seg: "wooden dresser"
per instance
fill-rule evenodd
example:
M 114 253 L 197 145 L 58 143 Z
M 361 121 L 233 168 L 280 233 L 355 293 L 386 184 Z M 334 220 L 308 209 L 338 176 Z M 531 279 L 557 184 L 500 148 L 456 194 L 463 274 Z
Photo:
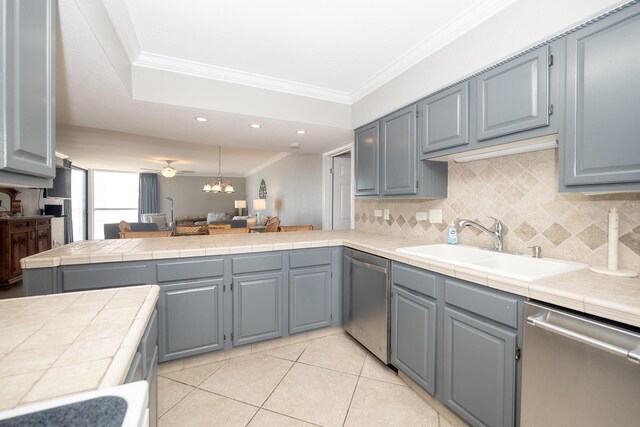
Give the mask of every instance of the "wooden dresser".
M 20 265 L 20 259 L 32 255 L 51 249 L 51 220 L 52 216 L 22 216 L 20 217 L 13 217 L 6 219 L 0 219 L 0 284 L 12 284 L 22 279 L 22 271 Z

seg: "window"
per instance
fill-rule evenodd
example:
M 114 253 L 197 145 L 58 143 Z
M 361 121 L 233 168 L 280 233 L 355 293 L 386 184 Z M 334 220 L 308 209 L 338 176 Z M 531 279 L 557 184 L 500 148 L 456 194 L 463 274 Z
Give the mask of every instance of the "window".
M 73 237 L 73 241 L 86 240 L 87 238 L 87 172 L 86 170 L 73 167 L 71 174 L 71 197 L 72 215 Z
M 109 223 L 118 223 L 123 220 L 129 222 L 138 222 L 138 195 L 139 177 L 137 173 L 130 173 L 99 171 L 94 171 L 93 176 L 93 239 L 104 239 L 104 224 Z

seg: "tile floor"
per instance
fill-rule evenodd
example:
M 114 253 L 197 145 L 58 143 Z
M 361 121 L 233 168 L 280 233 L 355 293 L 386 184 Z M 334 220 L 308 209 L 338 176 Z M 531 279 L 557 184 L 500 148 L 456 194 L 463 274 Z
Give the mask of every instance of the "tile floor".
M 342 330 L 335 329 L 327 331 L 332 335 L 309 334 L 310 339 L 291 344 L 292 339 L 282 341 L 283 346 L 273 348 L 278 342 L 265 345 L 258 344 L 247 350 L 234 350 L 227 353 L 231 359 L 217 360 L 225 354 L 212 355 L 207 359 L 180 361 L 160 365 L 158 381 L 158 412 L 160 426 L 311 426 L 451 426 L 450 422 L 435 410 L 390 369 L 385 366 Z

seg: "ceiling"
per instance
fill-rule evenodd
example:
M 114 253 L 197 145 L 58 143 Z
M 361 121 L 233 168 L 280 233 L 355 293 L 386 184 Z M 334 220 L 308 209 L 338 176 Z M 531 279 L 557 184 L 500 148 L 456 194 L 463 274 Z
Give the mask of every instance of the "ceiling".
M 63 126 L 65 138 L 58 138 L 58 149 L 80 166 L 108 169 L 151 167 L 160 158 L 175 158 L 202 174 L 215 173 L 217 165 L 203 160 L 202 152 L 214 153 L 213 146 L 231 147 L 228 161 L 235 155 L 247 157 L 247 162 L 238 161 L 228 171 L 240 176 L 284 152 L 291 152 L 290 143 L 299 142 L 301 153 L 323 153 L 352 142 L 350 105 L 515 0 L 443 0 L 424 2 L 402 0 L 373 2 L 362 0 L 340 1 L 249 0 L 238 2 L 202 0 L 60 0 L 57 75 L 57 122 Z M 90 138 L 91 129 L 115 131 L 107 139 L 101 130 Z M 129 157 L 122 162 L 122 148 L 128 148 Z M 118 147 L 118 138 L 127 140 L 127 147 Z M 209 119 L 204 124 L 193 119 L 199 116 Z M 263 126 L 257 130 L 250 127 L 251 122 Z M 149 138 L 159 139 L 155 146 Z M 307 134 L 296 134 L 302 128 Z

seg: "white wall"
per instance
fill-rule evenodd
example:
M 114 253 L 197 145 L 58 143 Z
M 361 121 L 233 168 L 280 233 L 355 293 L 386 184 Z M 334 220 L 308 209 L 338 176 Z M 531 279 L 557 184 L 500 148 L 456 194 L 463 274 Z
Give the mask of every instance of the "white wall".
M 621 2 L 609 0 L 519 0 L 495 15 L 373 92 L 352 105 L 352 125 L 356 128 L 458 80 L 565 29 Z
M 234 200 L 245 200 L 245 178 L 223 178 L 223 180 L 230 181 L 234 187 L 235 193 L 230 194 L 222 193 L 206 193 L 202 191 L 206 178 L 202 177 L 177 176 L 172 178 L 166 178 L 159 176 L 158 181 L 159 203 L 160 211 L 166 214 L 170 221 L 171 203 L 165 197 L 171 197 L 174 201 L 174 217 L 183 216 L 205 216 L 210 212 L 216 212 L 235 213 Z
M 282 225 L 313 225 L 315 229 L 322 229 L 322 155 L 313 155 L 297 154 L 286 157 L 258 172 L 246 177 L 247 205 L 252 213 L 252 200 L 258 198 L 259 187 L 261 180 L 265 180 L 267 191 L 266 208 L 265 215 L 279 217 Z

